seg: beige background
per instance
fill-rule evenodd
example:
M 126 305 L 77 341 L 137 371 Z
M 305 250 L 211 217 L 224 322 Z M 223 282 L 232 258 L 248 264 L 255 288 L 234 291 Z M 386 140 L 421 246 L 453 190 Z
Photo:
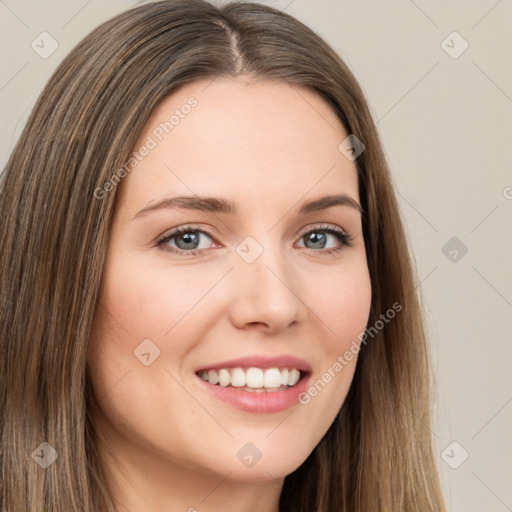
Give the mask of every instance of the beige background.
M 310 26 L 336 48 L 360 80 L 383 139 L 418 266 L 419 284 L 426 302 L 429 333 L 439 393 L 434 434 L 438 464 L 449 509 L 454 512 L 512 512 L 512 360 L 511 329 L 512 307 L 512 170 L 510 153 L 512 134 L 512 0 L 448 1 L 435 0 L 339 1 L 276 0 L 265 2 L 285 10 Z M 49 0 L 45 2 L 22 0 L 0 0 L 0 49 L 2 61 L 0 72 L 0 166 L 4 165 L 27 116 L 45 82 L 66 53 L 94 27 L 116 13 L 139 2 L 86 0 Z M 43 31 L 49 32 L 60 47 L 44 60 L 30 46 Z M 458 238 L 457 245 L 441 250 L 453 236 Z M 467 41 L 468 47 L 460 56 L 454 58 Z M 468 248 L 462 256 L 461 244 Z

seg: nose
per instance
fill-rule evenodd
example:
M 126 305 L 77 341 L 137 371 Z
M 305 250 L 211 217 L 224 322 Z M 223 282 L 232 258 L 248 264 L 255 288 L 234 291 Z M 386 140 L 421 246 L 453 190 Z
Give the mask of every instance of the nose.
M 263 247 L 263 252 L 253 261 L 244 257 L 242 252 L 234 255 L 234 268 L 230 275 L 231 298 L 229 311 L 232 323 L 237 327 L 243 329 L 259 329 L 269 334 L 280 332 L 293 324 L 301 322 L 307 317 L 307 307 L 302 296 L 304 291 L 289 258 L 281 247 L 271 247 L 267 245 Z

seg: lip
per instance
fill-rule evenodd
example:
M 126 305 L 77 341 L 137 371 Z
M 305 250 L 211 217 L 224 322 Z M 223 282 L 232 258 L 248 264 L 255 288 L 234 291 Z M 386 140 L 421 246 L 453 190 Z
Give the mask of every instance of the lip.
M 275 413 L 285 410 L 299 403 L 299 397 L 308 387 L 311 377 L 311 373 L 301 374 L 301 378 L 295 386 L 279 391 L 249 392 L 239 388 L 229 386 L 225 387 L 212 384 L 204 380 L 199 375 L 195 375 L 207 392 L 211 393 L 214 397 L 223 401 L 243 411 L 262 414 Z
M 244 369 L 251 367 L 255 367 L 264 369 L 273 368 L 295 368 L 305 373 L 310 374 L 312 370 L 311 365 L 303 359 L 292 355 L 284 355 L 272 357 L 257 355 L 253 355 L 207 365 L 199 367 L 194 370 L 196 372 L 206 371 L 211 369 L 232 368 L 240 367 Z

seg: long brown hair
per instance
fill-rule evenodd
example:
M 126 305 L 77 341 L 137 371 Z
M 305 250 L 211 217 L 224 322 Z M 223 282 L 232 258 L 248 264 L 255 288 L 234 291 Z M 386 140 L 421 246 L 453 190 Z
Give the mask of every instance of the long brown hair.
M 431 374 L 416 278 L 390 174 L 375 126 L 359 84 L 345 63 L 323 40 L 295 18 L 264 5 L 236 1 L 219 7 L 202 0 L 165 0 L 133 8 L 102 24 L 81 41 L 60 64 L 41 94 L 1 176 L 0 336 L 1 492 L 2 511 L 87 512 L 115 511 L 96 451 L 89 407 L 92 394 L 86 364 L 88 339 L 99 290 L 116 190 L 98 199 L 98 190 L 123 166 L 150 114 L 164 97 L 181 85 L 205 78 L 251 75 L 258 79 L 281 79 L 316 92 L 332 106 L 346 130 L 365 143 L 366 150 L 357 158 L 360 198 L 364 210 L 363 231 L 372 286 L 371 327 L 396 303 L 403 306 L 398 314 L 362 346 L 352 386 L 334 423 L 304 463 L 285 479 L 279 506 L 285 512 L 441 512 L 445 510 L 433 454 L 430 426 Z M 34 462 L 45 441 L 58 453 L 58 459 L 45 469 Z

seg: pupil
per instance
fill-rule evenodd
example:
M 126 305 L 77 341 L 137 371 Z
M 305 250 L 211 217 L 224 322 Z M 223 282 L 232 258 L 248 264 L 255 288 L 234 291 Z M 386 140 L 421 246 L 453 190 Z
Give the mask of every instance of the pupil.
M 311 233 L 309 236 L 309 240 L 315 244 L 317 245 L 313 248 L 323 248 L 323 247 L 325 243 L 325 233 L 323 233 L 319 236 L 315 233 Z
M 176 238 L 176 242 L 177 246 L 181 249 L 193 249 L 197 248 L 198 236 L 198 234 L 189 233 L 185 233 Z M 179 242 L 181 238 L 185 241 L 184 244 Z M 192 244 L 192 247 L 189 245 Z

